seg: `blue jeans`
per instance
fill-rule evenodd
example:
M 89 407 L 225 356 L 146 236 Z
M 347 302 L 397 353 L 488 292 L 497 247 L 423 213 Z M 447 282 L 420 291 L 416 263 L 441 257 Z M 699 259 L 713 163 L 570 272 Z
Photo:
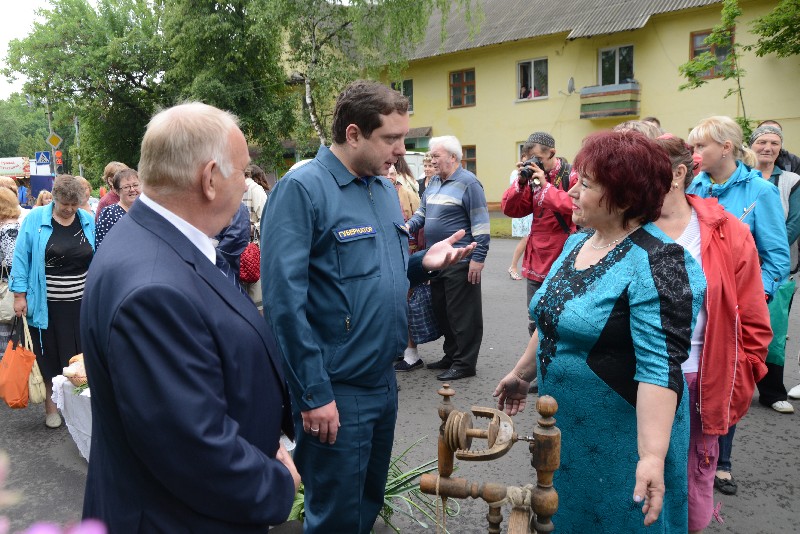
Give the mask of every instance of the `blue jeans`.
M 736 424 L 729 427 L 729 431 L 727 435 L 721 436 L 718 438 L 719 448 L 719 457 L 717 466 L 717 470 L 722 471 L 731 472 L 731 456 L 733 440 L 736 428 Z

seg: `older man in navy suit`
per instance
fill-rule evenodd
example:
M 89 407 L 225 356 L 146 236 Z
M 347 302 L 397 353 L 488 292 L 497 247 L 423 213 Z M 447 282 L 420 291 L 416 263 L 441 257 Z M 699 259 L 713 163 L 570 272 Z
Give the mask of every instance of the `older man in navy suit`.
M 203 104 L 189 103 L 168 109 L 153 117 L 143 138 L 139 174 L 145 188 L 137 203 L 109 233 L 88 274 L 80 323 L 87 370 L 92 392 L 93 434 L 83 516 L 102 519 L 112 532 L 263 532 L 287 518 L 300 478 L 288 453 L 279 443 L 281 430 L 293 436 L 289 400 L 272 331 L 235 281 L 228 264 L 216 253 L 210 238 L 231 222 L 245 190 L 244 171 L 249 162 L 248 147 L 233 115 Z

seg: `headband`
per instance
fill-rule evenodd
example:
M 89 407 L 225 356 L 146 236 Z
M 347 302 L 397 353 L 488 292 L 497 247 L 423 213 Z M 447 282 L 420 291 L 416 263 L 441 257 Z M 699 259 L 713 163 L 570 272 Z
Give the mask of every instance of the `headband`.
M 781 129 L 771 125 L 764 125 L 759 127 L 754 130 L 750 137 L 750 145 L 752 146 L 757 139 L 761 136 L 767 134 L 773 134 L 778 135 L 781 140 L 781 145 L 783 142 L 783 138 Z

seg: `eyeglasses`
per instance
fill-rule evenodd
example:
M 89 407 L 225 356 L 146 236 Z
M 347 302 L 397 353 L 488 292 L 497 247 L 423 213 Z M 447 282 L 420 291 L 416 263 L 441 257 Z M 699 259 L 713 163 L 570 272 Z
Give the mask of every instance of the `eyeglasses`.
M 142 184 L 136 183 L 127 185 L 120 187 L 120 191 L 129 192 L 135 189 L 135 190 L 139 190 L 141 185 Z

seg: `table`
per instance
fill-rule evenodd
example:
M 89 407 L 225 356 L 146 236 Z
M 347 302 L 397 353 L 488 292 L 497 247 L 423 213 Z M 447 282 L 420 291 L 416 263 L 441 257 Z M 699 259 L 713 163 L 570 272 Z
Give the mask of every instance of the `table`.
M 61 412 L 70 434 L 75 442 L 81 455 L 88 461 L 90 453 L 92 426 L 91 401 L 91 393 L 89 387 L 78 395 L 74 394 L 75 387 L 64 375 L 59 375 L 53 378 L 53 390 L 52 399 Z
M 52 399 L 61 412 L 70 434 L 77 446 L 81 455 L 88 461 L 90 454 L 92 427 L 91 400 L 91 391 L 88 387 L 77 396 L 74 392 L 75 387 L 69 380 L 61 374 L 53 378 L 53 392 Z M 289 451 L 294 450 L 295 444 L 282 435 L 280 440 Z

